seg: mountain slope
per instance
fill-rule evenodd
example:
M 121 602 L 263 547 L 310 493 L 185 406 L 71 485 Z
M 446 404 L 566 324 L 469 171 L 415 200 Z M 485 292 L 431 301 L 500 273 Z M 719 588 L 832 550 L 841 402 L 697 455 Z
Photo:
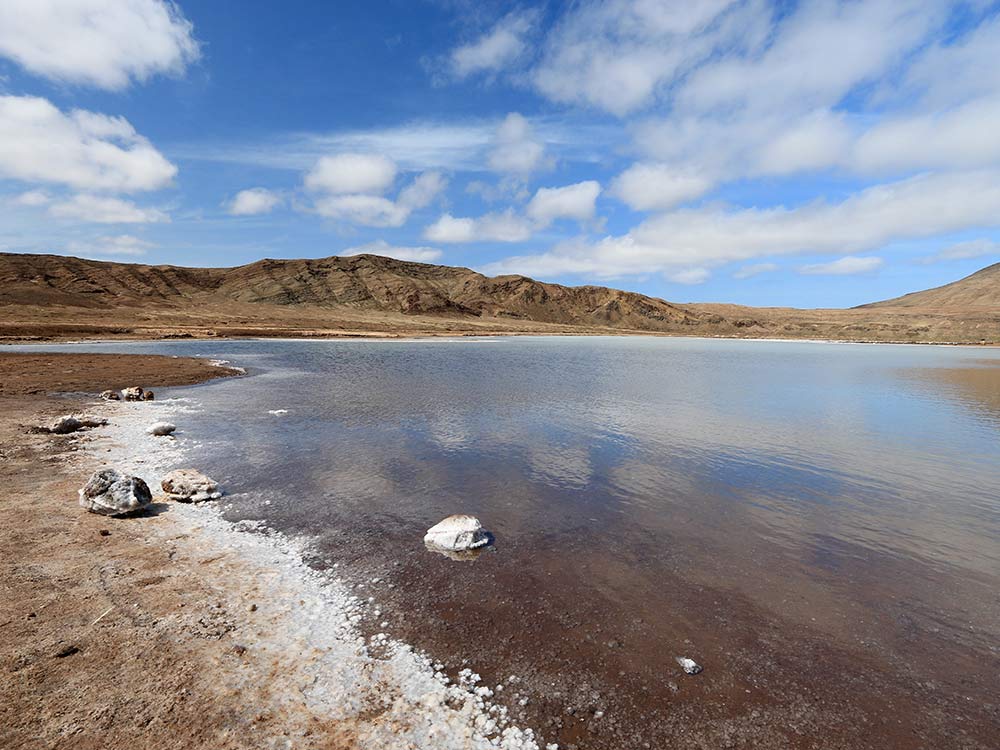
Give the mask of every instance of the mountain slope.
M 1000 263 L 996 263 L 957 281 L 939 287 L 907 294 L 896 298 L 860 306 L 860 308 L 894 308 L 898 307 L 932 309 L 1000 308 Z
M 520 276 L 488 277 L 467 269 L 408 262 L 370 255 L 303 260 L 264 260 L 233 268 L 189 268 L 94 261 L 51 255 L 0 254 L 0 305 L 27 305 L 47 307 L 112 308 L 140 306 L 145 310 L 162 308 L 173 309 L 226 301 L 257 306 L 295 306 L 431 316 L 500 318 L 574 326 L 593 326 L 663 332 L 679 325 L 693 325 L 712 317 L 643 295 L 596 286 L 570 287 L 539 282 Z

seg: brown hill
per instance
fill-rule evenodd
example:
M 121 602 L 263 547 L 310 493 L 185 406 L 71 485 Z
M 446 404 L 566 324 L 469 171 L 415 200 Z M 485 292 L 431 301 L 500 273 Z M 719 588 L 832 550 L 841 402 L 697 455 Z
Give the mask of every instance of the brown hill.
M 881 308 L 900 307 L 943 310 L 948 309 L 991 308 L 1000 310 L 1000 263 L 996 263 L 957 281 L 938 287 L 908 294 L 896 298 L 860 306 L 862 308 Z
M 711 318 L 653 297 L 596 286 L 569 287 L 539 282 L 520 276 L 487 277 L 468 269 L 407 262 L 371 255 L 303 260 L 264 260 L 233 268 L 189 268 L 94 261 L 54 255 L 0 254 L 0 306 L 29 306 L 47 308 L 117 309 L 140 306 L 143 311 L 205 309 L 230 301 L 245 313 L 249 306 L 256 308 L 251 317 L 288 317 L 280 308 L 294 308 L 307 312 L 309 317 L 329 318 L 333 310 L 352 318 L 358 313 L 509 320 L 566 326 L 594 327 L 663 332 Z
M 568 287 L 517 276 L 488 277 L 468 269 L 407 262 L 371 255 L 303 260 L 264 260 L 233 268 L 189 268 L 94 261 L 62 256 L 0 253 L 0 340 L 45 340 L 70 338 L 260 336 L 381 336 L 531 333 L 544 334 L 614 333 L 618 332 L 758 338 L 812 338 L 867 341 L 1000 343 L 1000 306 L 997 302 L 998 265 L 940 289 L 849 310 L 803 310 L 715 304 L 676 304 L 630 292 L 595 286 Z

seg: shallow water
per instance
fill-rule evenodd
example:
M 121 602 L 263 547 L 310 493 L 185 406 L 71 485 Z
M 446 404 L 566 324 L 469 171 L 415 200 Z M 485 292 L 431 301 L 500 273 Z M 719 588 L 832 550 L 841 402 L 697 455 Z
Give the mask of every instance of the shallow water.
M 246 368 L 251 376 L 157 395 L 192 395 L 205 411 L 180 426 L 180 436 L 198 442 L 198 467 L 222 481 L 229 493 L 228 518 L 262 519 L 273 528 L 314 539 L 315 566 L 336 564 L 359 581 L 381 580 L 371 593 L 384 602 L 389 631 L 407 637 L 453 667 L 467 656 L 491 680 L 515 672 L 532 676 L 530 718 L 581 747 L 615 746 L 624 737 L 677 737 L 669 712 L 705 722 L 710 741 L 721 718 L 738 722 L 748 739 L 750 710 L 790 711 L 791 701 L 820 682 L 848 691 L 853 670 L 880 674 L 878 687 L 837 709 L 834 724 L 879 702 L 919 714 L 925 705 L 954 703 L 974 712 L 957 720 L 973 742 L 995 730 L 1000 610 L 1000 350 L 967 348 L 650 338 L 522 338 L 413 341 L 229 341 L 60 345 L 48 349 L 163 353 L 221 358 Z M 423 530 L 452 513 L 474 513 L 496 537 L 496 546 L 472 563 L 448 560 L 423 549 Z M 908 739 L 954 728 L 915 716 L 903 726 L 865 727 L 873 746 L 909 747 Z M 680 674 L 673 657 L 690 654 L 707 668 L 697 679 Z M 551 718 L 567 702 L 590 714 Z M 811 656 L 780 663 L 790 645 Z M 757 738 L 799 747 L 796 737 Z

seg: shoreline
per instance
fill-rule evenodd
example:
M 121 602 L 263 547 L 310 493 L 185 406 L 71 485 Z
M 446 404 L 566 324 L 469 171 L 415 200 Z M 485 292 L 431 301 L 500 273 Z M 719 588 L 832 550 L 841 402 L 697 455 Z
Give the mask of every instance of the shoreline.
M 361 333 L 356 335 L 290 336 L 254 336 L 166 337 L 79 338 L 71 339 L 49 338 L 42 340 L 0 340 L 0 353 L 6 348 L 38 347 L 62 345 L 160 343 L 164 344 L 212 341 L 298 342 L 309 341 L 358 341 L 382 343 L 403 342 L 434 342 L 451 340 L 455 343 L 470 339 L 519 338 L 640 338 L 791 343 L 900 346 L 927 346 L 938 347 L 988 349 L 1000 347 L 1000 342 L 924 341 L 787 337 L 769 337 L 679 334 L 641 331 L 633 332 L 531 332 L 459 333 L 450 334 L 438 333 L 393 334 Z
M 160 557 L 160 564 L 130 570 L 117 584 L 152 592 L 169 585 L 170 593 L 149 603 L 131 602 L 131 610 L 162 609 L 150 618 L 158 625 L 137 625 L 136 641 L 167 639 L 181 653 L 170 656 L 202 672 L 225 719 L 209 719 L 199 742 L 224 747 L 502 748 L 506 750 L 537 750 L 542 746 L 530 730 L 518 728 L 487 686 L 468 668 L 453 682 L 429 658 L 381 631 L 365 639 L 361 630 L 378 630 L 379 603 L 355 590 L 332 571 L 319 572 L 303 562 L 309 546 L 250 524 L 232 524 L 221 517 L 225 499 L 191 506 L 162 500 L 157 490 L 160 472 L 187 464 L 192 447 L 184 444 L 183 417 L 198 410 L 197 400 L 189 397 L 141 403 L 104 402 L 80 395 L 47 400 L 38 415 L 58 406 L 85 407 L 89 413 L 108 418 L 111 424 L 80 435 L 36 438 L 56 445 L 52 460 L 61 487 L 78 486 L 102 463 L 144 477 L 154 492 L 154 506 L 137 518 L 115 519 L 89 514 L 75 504 L 75 496 L 57 499 L 69 521 L 100 539 L 128 545 L 128 558 Z M 73 637 L 68 656 L 52 658 L 53 667 L 80 667 L 95 649 L 94 637 L 114 637 L 132 615 L 126 592 L 118 591 L 110 607 L 92 606 L 83 618 L 94 620 L 87 635 Z M 13 686 L 10 721 L 4 720 L 0 740 L 5 746 L 32 747 L 25 725 L 35 724 L 39 747 L 61 745 L 47 736 L 47 721 L 32 722 L 17 706 L 32 703 Z M 178 422 L 180 439 L 158 438 L 145 434 L 146 425 L 165 418 Z M 129 732 L 121 729 L 118 741 L 94 737 L 94 747 L 124 747 Z M 158 747 L 184 747 L 183 734 L 155 740 Z M 88 747 L 86 728 L 72 738 L 72 747 Z M 87 680 L 113 692 L 101 670 Z M 252 729 L 245 742 L 229 735 Z M 27 646 L 16 637 L 10 642 L 15 651 Z M 22 615 L 34 626 L 38 613 Z M 130 671 L 116 660 L 115 670 Z

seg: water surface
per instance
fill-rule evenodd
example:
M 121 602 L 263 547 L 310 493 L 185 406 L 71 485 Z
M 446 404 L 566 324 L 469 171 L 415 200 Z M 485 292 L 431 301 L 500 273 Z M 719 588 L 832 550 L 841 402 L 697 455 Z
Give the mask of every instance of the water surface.
M 623 742 L 700 746 L 811 747 L 822 733 L 821 747 L 930 747 L 947 737 L 954 747 L 986 747 L 997 732 L 1000 559 L 1000 350 L 968 348 L 650 338 L 523 338 L 414 341 L 245 341 L 85 344 L 50 348 L 222 357 L 248 369 L 250 376 L 162 394 L 194 396 L 205 412 L 180 427 L 185 438 L 199 441 L 198 464 L 231 492 L 227 515 L 314 539 L 316 566 L 333 565 L 367 585 L 384 605 L 386 629 L 427 649 L 455 670 L 466 657 L 491 681 L 525 674 L 523 713 L 562 746 L 620 747 Z M 476 514 L 496 536 L 496 547 L 472 563 L 453 562 L 423 549 L 422 532 L 443 517 L 458 512 Z M 682 675 L 672 658 L 683 653 L 706 666 L 697 679 Z

